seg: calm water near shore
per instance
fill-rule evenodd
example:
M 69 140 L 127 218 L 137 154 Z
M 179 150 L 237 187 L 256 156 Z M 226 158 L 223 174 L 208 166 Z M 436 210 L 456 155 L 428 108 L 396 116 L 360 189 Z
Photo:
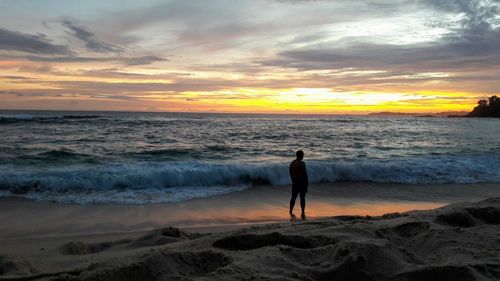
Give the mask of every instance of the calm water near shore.
M 309 116 L 155 113 L 12 111 L 0 111 L 0 196 L 19 196 L 36 199 L 76 203 L 118 203 L 139 204 L 173 202 L 237 191 L 258 184 L 284 185 L 289 183 L 287 166 L 297 148 L 305 150 L 310 179 L 314 183 L 324 182 L 357 181 L 410 184 L 500 182 L 500 122 L 494 119 L 350 116 Z

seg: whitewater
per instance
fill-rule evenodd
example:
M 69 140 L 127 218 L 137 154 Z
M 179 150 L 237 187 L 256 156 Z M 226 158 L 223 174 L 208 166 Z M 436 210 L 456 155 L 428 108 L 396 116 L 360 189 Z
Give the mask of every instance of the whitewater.
M 333 183 L 351 181 L 410 184 L 478 183 L 500 182 L 500 120 L 485 118 L 450 118 L 358 116 L 321 116 L 164 113 L 34 111 L 0 111 L 0 196 L 18 196 L 39 200 L 80 204 L 93 203 L 146 204 L 182 201 L 237 191 L 256 185 L 289 185 L 288 164 L 293 159 L 295 150 L 302 148 L 305 152 L 308 172 L 312 183 Z

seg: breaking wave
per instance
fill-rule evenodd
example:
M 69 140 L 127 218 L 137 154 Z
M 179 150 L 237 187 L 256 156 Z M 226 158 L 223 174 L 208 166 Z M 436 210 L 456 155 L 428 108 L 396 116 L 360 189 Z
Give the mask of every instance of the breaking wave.
M 101 118 L 101 115 L 63 115 L 45 116 L 25 114 L 18 114 L 16 115 L 6 115 L 0 116 L 0 124 L 6 124 L 26 122 L 45 122 L 58 121 L 73 120 L 92 119 Z
M 285 185 L 290 183 L 287 163 L 245 164 L 232 164 L 192 162 L 171 163 L 147 162 L 128 164 L 110 164 L 88 165 L 77 164 L 64 167 L 26 168 L 21 169 L 11 165 L 0 166 L 0 196 L 19 196 L 36 199 L 70 203 L 105 203 L 140 204 L 182 201 L 200 197 L 206 197 L 241 190 L 254 185 Z M 442 155 L 408 158 L 358 160 L 314 161 L 306 162 L 311 183 L 350 181 L 359 181 L 383 183 L 427 184 L 458 183 L 500 182 L 500 153 L 492 153 L 479 155 L 451 156 Z

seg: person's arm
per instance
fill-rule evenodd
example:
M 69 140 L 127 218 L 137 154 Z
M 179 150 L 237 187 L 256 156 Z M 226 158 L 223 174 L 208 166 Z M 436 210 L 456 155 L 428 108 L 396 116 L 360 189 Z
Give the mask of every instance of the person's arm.
M 289 167 L 289 172 L 292 183 L 294 182 L 294 175 L 292 167 L 292 164 L 290 164 Z
M 303 166 L 304 170 L 305 178 L 306 186 L 308 186 L 308 181 L 309 183 L 308 176 L 305 162 L 304 163 L 304 168 Z

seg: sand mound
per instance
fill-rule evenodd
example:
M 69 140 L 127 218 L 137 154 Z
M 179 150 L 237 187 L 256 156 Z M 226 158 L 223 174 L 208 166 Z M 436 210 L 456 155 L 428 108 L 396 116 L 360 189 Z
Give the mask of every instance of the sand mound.
M 213 243 L 213 246 L 220 248 L 235 250 L 247 250 L 256 249 L 268 246 L 285 245 L 297 248 L 307 249 L 310 248 L 314 248 L 331 244 L 334 244 L 338 241 L 328 236 L 321 235 L 317 236 L 284 235 L 278 232 L 271 232 L 273 233 L 259 234 L 247 234 L 233 235 L 217 240 Z
M 428 266 L 416 269 L 416 270 L 405 272 L 394 277 L 393 280 L 402 281 L 418 281 L 422 280 L 431 281 L 441 281 L 445 280 L 462 281 L 472 281 L 481 280 L 480 277 L 471 267 L 467 266 L 446 265 L 444 266 Z
M 387 240 L 379 239 L 355 241 L 341 241 L 334 245 L 329 246 L 316 249 L 312 256 L 304 255 L 304 251 L 300 251 L 290 248 L 286 248 L 282 251 L 285 256 L 292 261 L 290 267 L 293 268 L 293 264 L 299 263 L 303 268 L 303 273 L 315 280 L 377 280 L 385 275 L 392 272 L 396 272 L 410 267 L 410 265 L 416 263 L 415 259 L 403 251 L 398 250 L 395 246 L 391 245 Z
M 447 225 L 458 227 L 471 227 L 480 224 L 500 224 L 500 208 L 493 206 L 488 206 L 486 207 L 474 207 L 455 210 L 441 214 L 436 217 L 436 222 Z
M 16 275 L 27 275 L 35 273 L 36 271 L 32 266 L 30 262 L 25 260 L 13 259 L 4 256 L 0 256 L 0 276 L 5 275 L 3 276 Z
M 192 233 L 185 231 L 183 231 L 177 228 L 170 226 L 157 230 L 152 231 L 154 232 L 158 232 L 163 236 L 168 237 L 172 237 L 182 239 L 195 239 L 205 235 L 203 235 L 198 233 Z
M 107 242 L 88 244 L 80 242 L 70 242 L 63 245 L 59 248 L 60 253 L 67 255 L 82 255 L 102 252 L 103 251 L 118 245 L 129 243 L 132 240 L 126 239 L 122 240 Z
M 471 227 L 476 225 L 476 221 L 474 219 L 467 211 L 463 210 L 456 212 L 451 212 L 442 214 L 436 217 L 436 222 L 442 224 L 457 227 Z
M 381 229 L 375 232 L 377 236 L 381 238 L 391 236 L 396 236 L 402 238 L 409 238 L 421 235 L 427 232 L 431 227 L 431 223 L 418 221 L 416 222 L 407 222 L 399 224 L 389 227 L 385 228 L 381 228 Z
M 466 210 L 475 218 L 485 223 L 492 224 L 500 224 L 500 208 L 489 206 L 491 207 L 475 208 L 467 208 Z
M 349 216 L 345 215 L 343 216 L 336 216 L 332 217 L 333 219 L 345 222 L 351 221 L 362 220 L 370 220 L 373 218 L 370 216 Z
M 184 240 L 190 240 L 199 238 L 204 236 L 203 234 L 193 233 L 186 232 L 174 227 L 165 227 L 165 228 L 154 230 L 135 240 L 128 244 L 127 247 L 132 249 L 136 248 L 145 247 L 158 246 L 178 242 Z
M 392 228 L 392 231 L 398 235 L 405 238 L 409 237 L 416 236 L 427 231 L 430 227 L 430 223 L 426 222 L 410 222 L 406 223 L 400 224 Z
M 94 268 L 82 272 L 77 276 L 62 276 L 55 280 L 104 280 L 111 281 L 162 280 L 191 280 L 185 278 L 188 276 L 194 276 L 205 275 L 231 263 L 231 259 L 222 253 L 211 250 L 203 251 L 188 251 L 176 252 L 156 251 L 140 258 L 137 261 L 123 265 L 99 265 Z
M 59 248 L 59 252 L 64 255 L 80 255 L 93 254 L 112 249 L 114 250 L 133 249 L 145 247 L 161 246 L 162 245 L 178 242 L 184 240 L 190 240 L 205 236 L 201 234 L 185 232 L 174 227 L 165 227 L 167 228 L 157 229 L 152 231 L 134 240 L 126 239 L 91 244 L 80 242 L 70 242 L 63 245 Z

